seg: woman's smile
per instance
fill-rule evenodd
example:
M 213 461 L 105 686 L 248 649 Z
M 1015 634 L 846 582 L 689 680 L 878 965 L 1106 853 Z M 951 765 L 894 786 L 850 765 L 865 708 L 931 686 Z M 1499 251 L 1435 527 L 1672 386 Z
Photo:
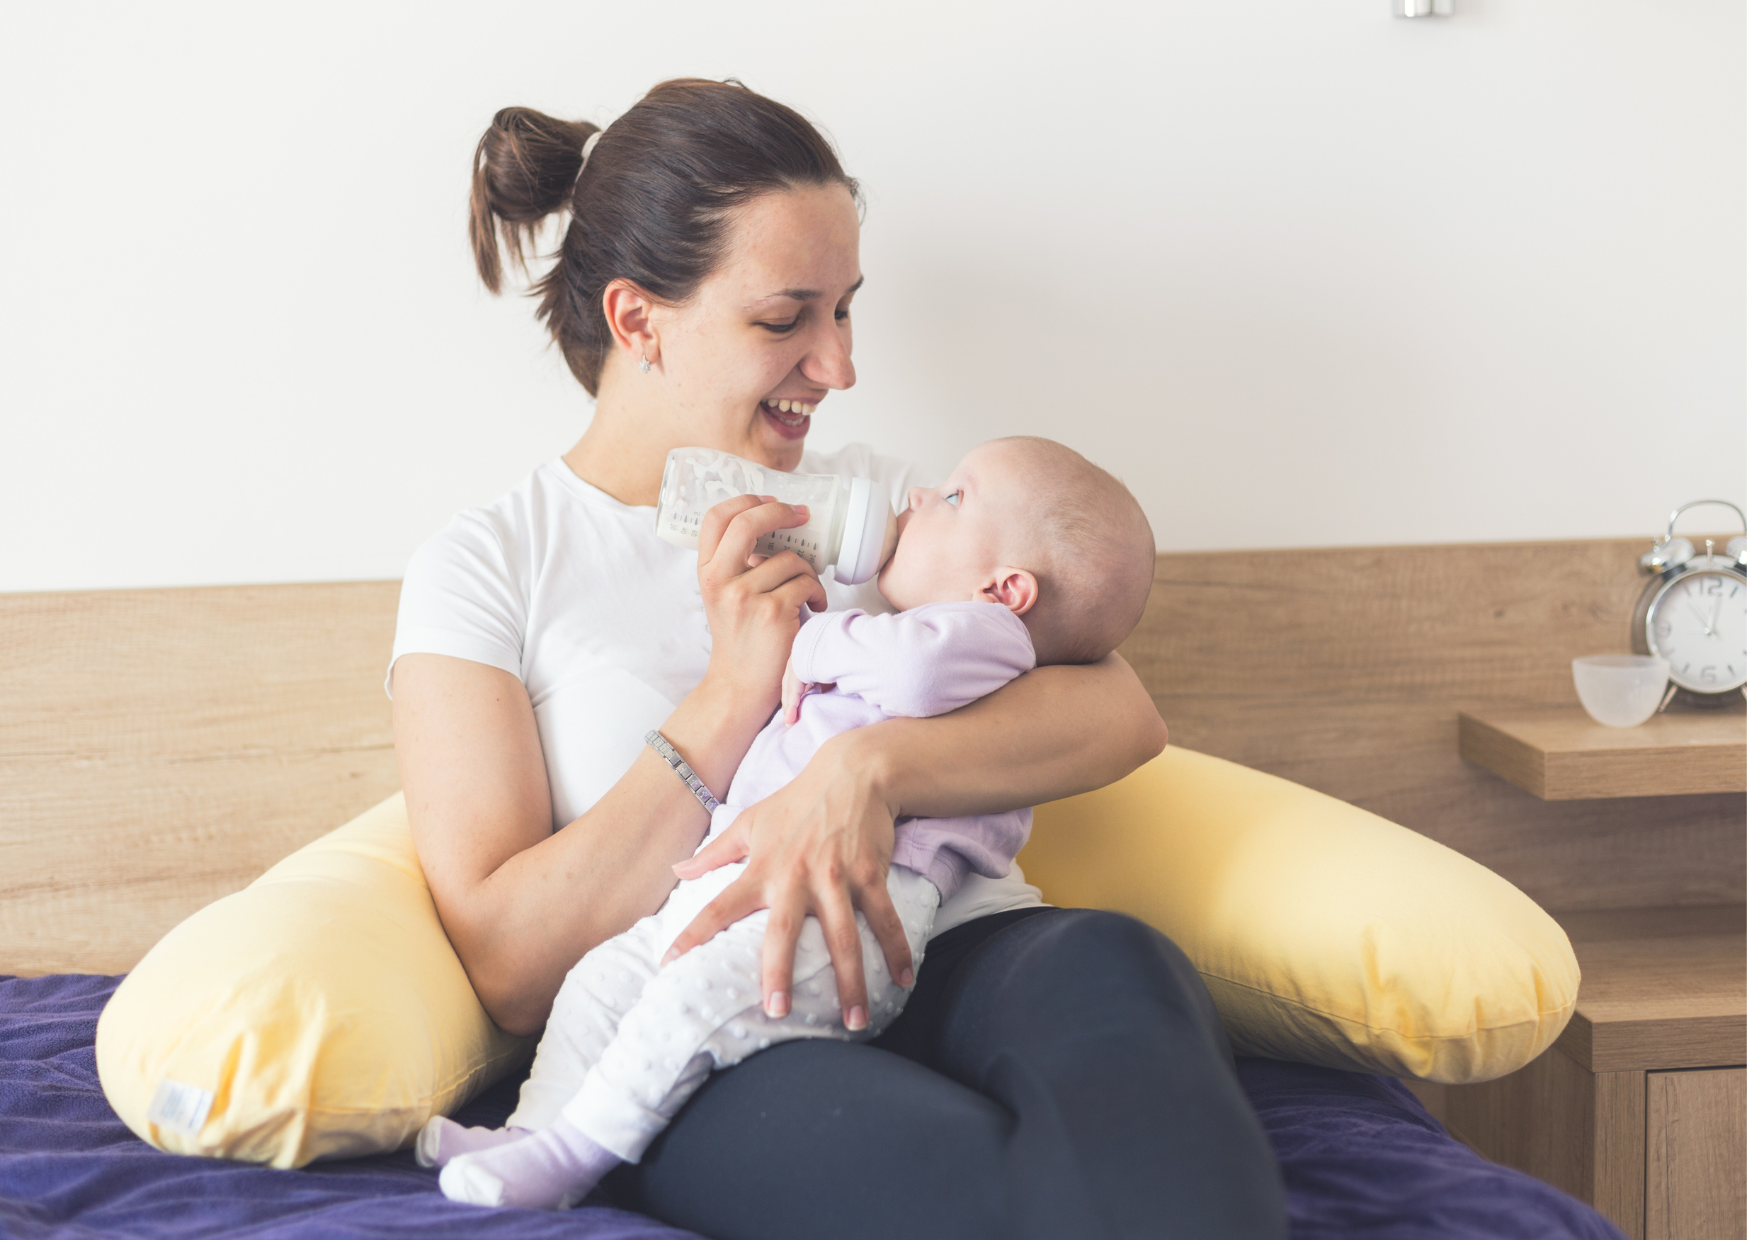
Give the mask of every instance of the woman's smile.
M 811 415 L 818 406 L 818 402 L 806 402 L 799 400 L 768 398 L 760 403 L 760 412 L 764 418 L 781 437 L 792 440 L 804 439 L 810 428 Z

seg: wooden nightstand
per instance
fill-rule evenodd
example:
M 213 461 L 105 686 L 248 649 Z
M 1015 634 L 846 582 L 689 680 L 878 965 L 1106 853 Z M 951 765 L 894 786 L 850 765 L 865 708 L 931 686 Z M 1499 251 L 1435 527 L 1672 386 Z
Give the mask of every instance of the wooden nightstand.
M 1482 1085 L 1416 1088 L 1453 1132 L 1489 1158 L 1521 1168 L 1593 1204 L 1635 1240 L 1743 1237 L 1745 1213 L 1745 993 L 1744 906 L 1736 905 L 1553 913 L 1573 943 L 1583 974 L 1577 1012 L 1553 1048 L 1516 1074 Z M 1741 790 L 1744 785 L 1744 716 L 1739 713 L 1665 715 L 1638 729 L 1608 729 L 1571 709 L 1462 714 L 1459 729 L 1462 756 L 1549 801 Z

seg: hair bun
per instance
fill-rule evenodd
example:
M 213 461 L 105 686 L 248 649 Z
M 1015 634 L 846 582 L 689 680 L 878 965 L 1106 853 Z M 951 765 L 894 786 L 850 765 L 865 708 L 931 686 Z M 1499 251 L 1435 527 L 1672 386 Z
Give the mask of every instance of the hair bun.
M 583 160 L 582 149 L 602 131 L 592 123 L 562 121 L 530 108 L 512 107 L 498 111 L 475 152 L 469 231 L 481 279 L 492 292 L 500 291 L 502 276 L 500 244 L 518 268 L 527 271 L 527 251 L 542 220 L 569 204 Z

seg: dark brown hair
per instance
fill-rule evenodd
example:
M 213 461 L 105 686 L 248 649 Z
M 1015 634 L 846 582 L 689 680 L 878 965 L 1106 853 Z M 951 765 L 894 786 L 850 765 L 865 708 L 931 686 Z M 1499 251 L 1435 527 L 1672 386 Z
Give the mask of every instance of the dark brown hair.
M 469 235 L 480 277 L 490 291 L 500 292 L 503 276 L 500 246 L 526 274 L 528 251 L 542 220 L 562 209 L 571 216 L 554 264 L 529 290 L 574 376 L 593 395 L 612 341 L 601 300 L 608 283 L 624 277 L 665 303 L 684 303 L 724 256 L 730 212 L 762 193 L 835 182 L 858 194 L 827 140 L 802 115 L 731 80 L 676 79 L 659 84 L 610 126 L 594 147 L 583 176 L 582 146 L 600 127 L 587 122 L 566 122 L 523 107 L 498 111 L 476 150 L 470 198 Z

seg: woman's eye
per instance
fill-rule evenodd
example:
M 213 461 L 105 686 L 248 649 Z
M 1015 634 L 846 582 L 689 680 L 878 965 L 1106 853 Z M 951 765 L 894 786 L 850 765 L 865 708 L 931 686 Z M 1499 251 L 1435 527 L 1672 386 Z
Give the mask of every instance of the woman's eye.
M 962 491 L 956 490 L 949 493 L 943 497 L 945 502 L 952 506 L 956 507 L 959 505 L 962 495 Z
M 850 311 L 846 308 L 835 311 L 835 320 L 841 322 L 848 320 L 850 316 Z
M 783 334 L 791 331 L 799 324 L 799 316 L 797 318 L 786 323 L 779 324 L 767 323 L 761 323 L 758 325 L 775 334 Z

